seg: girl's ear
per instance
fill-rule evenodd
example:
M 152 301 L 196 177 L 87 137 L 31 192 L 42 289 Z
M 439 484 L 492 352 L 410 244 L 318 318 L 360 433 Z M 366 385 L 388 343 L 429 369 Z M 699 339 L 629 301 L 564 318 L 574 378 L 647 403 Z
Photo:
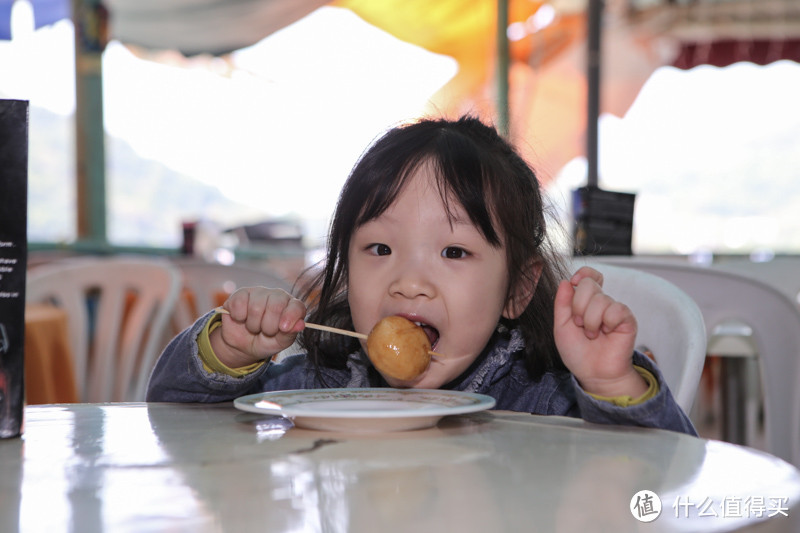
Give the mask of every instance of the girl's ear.
M 503 310 L 502 317 L 509 319 L 516 319 L 524 312 L 531 300 L 535 291 L 542 269 L 541 265 L 537 262 L 531 264 L 526 273 L 527 275 L 520 276 L 515 287 L 511 288 L 510 295 Z

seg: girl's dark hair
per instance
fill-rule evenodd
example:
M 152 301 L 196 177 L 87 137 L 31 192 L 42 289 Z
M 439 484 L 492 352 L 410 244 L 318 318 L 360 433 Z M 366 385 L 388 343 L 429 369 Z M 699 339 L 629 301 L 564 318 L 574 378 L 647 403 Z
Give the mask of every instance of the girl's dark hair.
M 457 120 L 427 119 L 391 129 L 366 150 L 352 171 L 343 188 L 330 226 L 327 257 L 322 268 L 305 288 L 302 295 L 310 305 L 309 321 L 347 329 L 353 329 L 347 294 L 348 253 L 351 236 L 359 226 L 381 215 L 394 201 L 406 183 L 422 163 L 431 162 L 436 170 L 439 191 L 444 202 L 456 200 L 461 204 L 473 223 L 492 246 L 505 246 L 510 280 L 509 297 L 520 283 L 532 283 L 535 287 L 534 295 L 524 312 L 507 326 L 520 326 L 526 345 L 525 362 L 531 378 L 536 379 L 550 369 L 565 369 L 556 349 L 553 334 L 553 301 L 558 284 L 563 275 L 563 268 L 546 235 L 545 210 L 538 180 L 530 167 L 493 128 L 472 117 L 464 117 Z M 301 340 L 315 367 L 344 368 L 347 355 L 359 349 L 358 340 L 306 329 Z M 538 270 L 538 279 L 532 279 Z

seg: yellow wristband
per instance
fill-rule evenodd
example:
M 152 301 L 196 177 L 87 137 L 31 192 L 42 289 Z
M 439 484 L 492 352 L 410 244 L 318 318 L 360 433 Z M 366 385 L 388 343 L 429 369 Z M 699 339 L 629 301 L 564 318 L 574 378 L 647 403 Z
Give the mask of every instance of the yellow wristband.
M 215 354 L 210 341 L 210 334 L 222 324 L 222 313 L 217 312 L 207 323 L 201 332 L 197 335 L 198 350 L 198 354 L 205 370 L 211 373 L 220 373 L 236 377 L 241 377 L 251 373 L 263 365 L 265 361 L 257 362 L 243 367 L 235 368 L 231 368 L 223 364 Z
M 659 391 L 658 381 L 655 376 L 651 372 L 644 368 L 634 365 L 634 369 L 644 378 L 648 385 L 648 390 L 643 394 L 637 398 L 633 398 L 629 396 L 605 397 L 591 393 L 586 393 L 598 400 L 605 401 L 621 407 L 635 406 L 645 402 L 655 396 Z

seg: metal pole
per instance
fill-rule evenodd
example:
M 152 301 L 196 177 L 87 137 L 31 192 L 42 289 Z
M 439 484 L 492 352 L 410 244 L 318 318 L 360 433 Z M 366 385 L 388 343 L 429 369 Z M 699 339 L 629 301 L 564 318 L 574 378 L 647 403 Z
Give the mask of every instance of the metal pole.
M 498 0 L 497 7 L 497 28 L 496 32 L 497 44 L 497 125 L 499 133 L 504 137 L 508 136 L 510 127 L 509 110 L 509 46 L 507 34 L 508 22 L 508 0 Z
M 600 100 L 601 43 L 602 21 L 602 15 L 604 8 L 604 0 L 589 0 L 588 22 L 587 77 L 587 145 L 587 185 L 591 188 L 599 187 L 598 168 L 598 127 Z
M 76 103 L 75 119 L 76 129 L 77 213 L 77 231 L 78 241 L 91 247 L 103 247 L 107 244 L 106 225 L 105 162 L 105 140 L 103 113 L 102 54 L 108 40 L 108 13 L 100 0 L 72 0 L 72 15 L 75 37 Z

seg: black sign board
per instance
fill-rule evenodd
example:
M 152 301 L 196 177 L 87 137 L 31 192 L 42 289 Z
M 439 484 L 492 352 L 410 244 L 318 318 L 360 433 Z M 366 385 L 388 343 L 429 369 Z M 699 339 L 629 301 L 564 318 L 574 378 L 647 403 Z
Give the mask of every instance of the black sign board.
M 574 255 L 632 255 L 632 243 L 635 194 L 602 190 L 597 187 L 583 187 L 573 191 L 574 241 Z
M 27 188 L 28 154 L 28 101 L 0 100 L 0 438 L 18 437 L 21 433 L 24 398 L 24 324 L 27 251 Z

